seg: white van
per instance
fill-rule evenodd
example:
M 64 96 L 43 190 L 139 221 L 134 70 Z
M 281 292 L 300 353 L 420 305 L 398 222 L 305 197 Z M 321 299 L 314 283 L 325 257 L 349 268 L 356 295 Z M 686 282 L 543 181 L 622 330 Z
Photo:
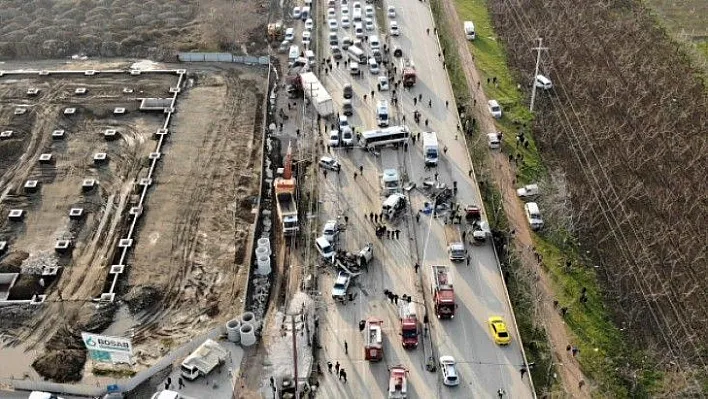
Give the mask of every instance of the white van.
M 381 180 L 381 184 L 383 189 L 384 195 L 388 195 L 399 192 L 401 191 L 399 175 L 397 169 L 393 168 L 391 169 L 384 169 L 383 174 Z
M 380 127 L 389 127 L 389 108 L 387 100 L 379 100 L 377 103 L 376 111 L 377 125 Z
M 356 63 L 362 64 L 367 63 L 367 60 L 364 51 L 358 47 L 354 46 L 352 46 L 348 48 L 348 54 L 351 60 L 355 62 Z
M 291 63 L 295 61 L 299 56 L 300 52 L 299 47 L 296 45 L 292 45 L 289 50 L 288 57 L 288 58 Z
M 406 198 L 403 194 L 397 193 L 391 195 L 383 202 L 382 206 L 382 210 L 384 214 L 387 218 L 391 219 L 397 215 L 401 211 L 405 208 L 406 202 Z
M 315 57 L 315 53 L 311 50 L 306 50 L 305 53 L 305 57 L 306 57 L 308 61 L 310 66 L 314 65 L 315 63 L 316 58 Z
M 499 139 L 499 135 L 496 133 L 488 133 L 487 136 L 488 145 L 490 149 L 499 149 L 501 144 Z
M 326 259 L 329 259 L 333 257 L 335 253 L 333 245 L 328 241 L 326 237 L 321 236 L 316 239 L 315 245 L 317 250 L 322 257 Z
M 374 35 L 370 35 L 368 40 L 370 45 L 371 49 L 379 49 L 381 44 L 379 39 L 378 36 Z
M 527 202 L 524 206 L 525 213 L 528 221 L 533 230 L 538 230 L 542 228 L 544 224 L 543 220 L 542 220 L 540 211 L 538 205 L 534 202 Z
M 541 89 L 548 90 L 552 88 L 552 84 L 551 80 L 546 77 L 542 75 L 537 75 L 534 83 L 536 87 Z
M 470 40 L 474 40 L 476 37 L 475 29 L 474 25 L 472 21 L 464 21 L 463 25 L 465 34 L 467 39 Z
M 438 162 L 439 154 L 439 149 L 437 136 L 436 132 L 423 132 L 422 140 L 424 157 L 426 166 L 437 166 Z
M 355 22 L 361 22 L 362 20 L 362 12 L 361 8 L 355 8 L 353 9 L 352 20 Z

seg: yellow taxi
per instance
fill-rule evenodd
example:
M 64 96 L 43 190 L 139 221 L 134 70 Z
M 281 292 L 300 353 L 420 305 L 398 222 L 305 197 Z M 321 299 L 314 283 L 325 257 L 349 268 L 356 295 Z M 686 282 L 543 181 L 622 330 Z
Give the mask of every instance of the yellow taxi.
M 502 318 L 498 316 L 491 316 L 488 321 L 493 338 L 495 343 L 499 345 L 507 345 L 511 342 L 511 337 Z

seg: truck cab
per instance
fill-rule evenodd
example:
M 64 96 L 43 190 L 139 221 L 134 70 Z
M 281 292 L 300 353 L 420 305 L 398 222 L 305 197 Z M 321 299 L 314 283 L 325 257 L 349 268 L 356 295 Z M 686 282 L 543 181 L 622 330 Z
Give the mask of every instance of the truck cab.
M 394 167 L 390 169 L 384 169 L 381 181 L 382 186 L 384 195 L 389 195 L 400 192 L 401 188 L 400 180 L 398 172 Z

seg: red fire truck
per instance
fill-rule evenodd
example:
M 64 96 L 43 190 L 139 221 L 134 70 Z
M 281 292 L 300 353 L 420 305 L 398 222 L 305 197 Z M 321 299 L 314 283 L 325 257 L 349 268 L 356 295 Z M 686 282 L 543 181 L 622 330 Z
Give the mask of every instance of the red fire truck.
M 383 334 L 382 327 L 383 321 L 379 319 L 369 318 L 366 322 L 364 331 L 365 355 L 365 359 L 369 361 L 379 361 L 383 359 Z
M 444 318 L 454 318 L 455 308 L 455 296 L 449 268 L 447 266 L 433 265 L 432 268 L 432 276 L 431 293 L 433 297 L 436 315 L 439 319 Z
M 402 343 L 403 347 L 407 349 L 418 347 L 419 323 L 417 318 L 416 305 L 414 302 L 401 301 L 399 305 L 399 315 L 401 323 L 401 329 Z

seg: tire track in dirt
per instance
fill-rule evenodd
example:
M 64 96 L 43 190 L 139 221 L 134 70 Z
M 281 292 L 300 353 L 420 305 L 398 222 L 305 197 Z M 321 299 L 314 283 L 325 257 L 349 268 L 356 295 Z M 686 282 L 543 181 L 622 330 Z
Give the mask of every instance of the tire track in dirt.
M 196 325 L 198 321 L 196 317 L 190 322 L 184 321 L 169 327 L 169 335 L 160 330 L 162 321 L 167 320 L 177 313 L 188 313 L 182 295 L 185 288 L 190 284 L 189 277 L 196 267 L 201 267 L 200 262 L 196 260 L 206 246 L 203 234 L 199 234 L 203 209 L 199 206 L 210 202 L 204 200 L 210 195 L 216 195 L 214 186 L 222 183 L 210 179 L 218 176 L 217 167 L 230 171 L 237 170 L 224 158 L 231 154 L 247 153 L 248 140 L 234 140 L 226 133 L 249 126 L 250 115 L 242 111 L 243 107 L 248 105 L 248 99 L 243 90 L 237 90 L 241 82 L 233 78 L 227 81 L 226 99 L 227 107 L 220 111 L 221 118 L 207 129 L 205 139 L 197 150 L 200 160 L 193 168 L 202 172 L 191 174 L 198 176 L 189 187 L 190 197 L 184 206 L 186 210 L 175 224 L 173 233 L 172 252 L 178 251 L 179 255 L 177 273 L 165 290 L 160 309 L 140 320 L 141 324 L 135 331 L 135 341 L 148 339 L 151 334 L 162 336 L 168 335 L 173 338 L 180 332 L 180 324 Z M 250 157 L 241 157 L 242 163 L 248 164 Z M 237 146 L 234 150 L 230 150 L 237 143 L 245 143 Z M 178 304 L 181 309 L 177 312 Z M 252 131 L 253 122 L 250 126 Z
M 506 153 L 489 154 L 492 162 L 491 174 L 504 199 L 504 208 L 510 227 L 516 231 L 514 246 L 525 268 L 534 271 L 539 278 L 538 285 L 544 297 L 540 310 L 555 362 L 564 364 L 556 369 L 560 375 L 564 391 L 574 397 L 590 397 L 590 388 L 582 391 L 578 388 L 578 381 L 583 380 L 587 382 L 591 381 L 582 372 L 577 362 L 563 358 L 560 354 L 565 353 L 565 346 L 572 341 L 563 321 L 555 310 L 548 305 L 554 296 L 553 288 L 545 271 L 536 263 L 530 249 L 534 246 L 530 231 L 516 194 L 516 190 L 514 186 L 515 174 L 507 160 Z M 460 64 L 464 72 L 470 92 L 477 101 L 474 112 L 478 120 L 481 132 L 492 132 L 497 131 L 494 120 L 486 109 L 487 98 L 483 90 L 475 89 L 477 82 L 482 82 L 469 48 L 469 44 L 461 28 L 462 24 L 452 0 L 441 0 L 445 17 L 451 29 L 460 58 Z

